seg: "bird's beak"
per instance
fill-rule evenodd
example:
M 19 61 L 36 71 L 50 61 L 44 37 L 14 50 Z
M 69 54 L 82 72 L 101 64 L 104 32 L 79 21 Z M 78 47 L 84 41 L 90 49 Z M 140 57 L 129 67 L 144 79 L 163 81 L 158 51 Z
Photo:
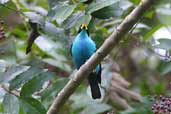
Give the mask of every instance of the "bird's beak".
M 81 25 L 81 29 L 89 30 L 88 29 L 88 27 L 86 23 L 84 23 Z

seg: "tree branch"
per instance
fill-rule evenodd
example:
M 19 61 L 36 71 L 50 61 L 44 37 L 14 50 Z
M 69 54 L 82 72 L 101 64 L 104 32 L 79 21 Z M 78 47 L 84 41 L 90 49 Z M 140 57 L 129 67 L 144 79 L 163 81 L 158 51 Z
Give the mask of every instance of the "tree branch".
M 131 28 L 132 28 L 145 12 L 146 11 L 148 10 L 155 0 L 141 0 L 140 4 L 131 12 L 117 28 L 105 41 L 101 47 L 97 50 L 85 64 L 81 66 L 79 70 L 75 73 L 75 75 L 65 86 L 59 93 L 53 103 L 50 107 L 46 114 L 58 114 L 60 108 L 67 100 L 73 93 L 80 84 L 88 75 L 96 66 L 96 65 L 101 62 L 108 53 L 115 47 L 124 36 L 127 32 L 128 33 Z

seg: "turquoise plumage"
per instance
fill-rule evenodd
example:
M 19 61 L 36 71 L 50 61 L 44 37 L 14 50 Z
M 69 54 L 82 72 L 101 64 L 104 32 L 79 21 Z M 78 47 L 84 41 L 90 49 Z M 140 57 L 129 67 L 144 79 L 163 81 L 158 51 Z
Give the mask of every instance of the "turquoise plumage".
M 75 65 L 78 70 L 81 66 L 82 65 L 89 59 L 96 50 L 96 46 L 92 39 L 90 38 L 88 33 L 87 26 L 86 24 L 82 24 L 81 26 L 78 34 L 74 40 L 72 44 L 71 51 L 72 58 Z M 90 73 L 88 77 L 88 80 L 90 85 L 92 96 L 94 99 L 102 97 L 101 96 L 100 89 L 98 84 L 102 83 L 101 82 L 101 65 L 99 65 L 101 64 L 97 65 L 95 72 Z

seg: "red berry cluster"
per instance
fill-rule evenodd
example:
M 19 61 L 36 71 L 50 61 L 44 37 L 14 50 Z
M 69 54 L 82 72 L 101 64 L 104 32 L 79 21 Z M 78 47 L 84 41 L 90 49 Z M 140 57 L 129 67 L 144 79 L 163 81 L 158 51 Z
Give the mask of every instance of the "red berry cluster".
M 152 110 L 154 114 L 171 114 L 171 97 L 159 96 L 160 97 L 155 97 L 155 102 L 152 107 Z

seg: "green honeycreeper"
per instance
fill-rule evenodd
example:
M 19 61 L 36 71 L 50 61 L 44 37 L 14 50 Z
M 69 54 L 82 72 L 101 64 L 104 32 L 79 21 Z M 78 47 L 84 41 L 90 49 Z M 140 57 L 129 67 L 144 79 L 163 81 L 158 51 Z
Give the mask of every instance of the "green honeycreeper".
M 71 46 L 71 48 L 70 50 L 73 61 L 77 69 L 79 69 L 81 66 L 82 65 L 89 59 L 96 50 L 96 46 L 94 42 L 89 36 L 88 28 L 86 24 L 84 22 L 80 27 L 78 33 Z M 88 77 L 88 81 L 90 85 L 92 98 L 94 99 L 98 99 L 101 98 L 101 94 L 99 85 L 101 82 L 101 73 L 102 69 L 101 68 L 101 64 L 98 64 L 93 72 L 90 73 Z

